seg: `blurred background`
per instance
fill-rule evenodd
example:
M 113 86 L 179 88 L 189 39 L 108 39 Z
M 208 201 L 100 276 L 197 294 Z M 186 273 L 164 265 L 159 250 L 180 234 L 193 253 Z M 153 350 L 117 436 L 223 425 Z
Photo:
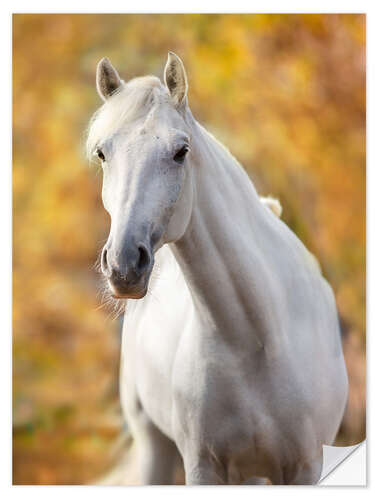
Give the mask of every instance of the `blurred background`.
M 349 403 L 336 444 L 349 445 L 365 439 L 365 174 L 366 168 L 365 15 L 25 15 L 13 15 L 13 425 L 13 483 L 18 484 L 78 484 L 96 481 L 116 464 L 130 443 L 119 405 L 118 382 L 120 343 L 120 320 L 112 321 L 108 311 L 100 307 L 99 277 L 93 266 L 109 230 L 109 219 L 101 204 L 101 175 L 98 167 L 89 167 L 84 155 L 85 130 L 91 115 L 101 103 L 94 86 L 97 60 L 107 55 L 125 80 L 150 73 L 162 77 L 168 49 L 176 52 L 183 59 L 189 80 L 189 101 L 193 114 L 238 158 L 251 177 L 260 194 L 277 196 L 283 205 L 283 219 L 318 258 L 324 274 L 334 289 L 339 309 L 350 382 Z

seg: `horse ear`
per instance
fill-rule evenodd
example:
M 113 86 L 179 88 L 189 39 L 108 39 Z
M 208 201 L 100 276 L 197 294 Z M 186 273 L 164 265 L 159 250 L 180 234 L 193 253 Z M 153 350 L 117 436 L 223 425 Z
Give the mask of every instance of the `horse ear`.
M 164 71 L 164 80 L 165 84 L 168 89 L 173 101 L 176 106 L 180 106 L 186 103 L 186 101 L 188 86 L 186 74 L 183 64 L 181 60 L 177 55 L 172 52 L 168 52 L 168 59 Z
M 104 101 L 110 97 L 118 88 L 124 84 L 124 83 L 120 78 L 118 73 L 111 63 L 108 58 L 105 57 L 99 61 L 97 67 L 96 78 L 96 82 L 97 90 L 99 95 Z

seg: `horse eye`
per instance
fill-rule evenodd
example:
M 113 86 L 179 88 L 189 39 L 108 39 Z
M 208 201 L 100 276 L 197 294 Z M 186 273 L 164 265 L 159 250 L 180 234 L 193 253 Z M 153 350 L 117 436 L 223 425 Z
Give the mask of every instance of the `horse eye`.
M 105 157 L 101 149 L 97 149 L 96 152 L 96 154 L 100 160 L 104 162 L 105 161 Z
M 184 145 L 175 155 L 174 157 L 174 161 L 180 164 L 182 164 L 185 158 L 187 153 L 188 153 L 189 149 L 187 145 Z

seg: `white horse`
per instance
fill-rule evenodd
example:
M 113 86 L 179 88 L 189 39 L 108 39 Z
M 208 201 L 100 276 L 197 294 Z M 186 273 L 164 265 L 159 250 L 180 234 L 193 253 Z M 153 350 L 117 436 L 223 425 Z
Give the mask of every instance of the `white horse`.
M 165 85 L 152 76 L 134 79 L 125 84 L 107 58 L 101 60 L 97 69 L 97 89 L 104 102 L 91 121 L 87 143 L 88 151 L 101 159 L 103 170 L 103 203 L 111 218 L 110 234 L 101 255 L 101 267 L 114 298 L 129 298 L 124 323 L 121 374 L 121 397 L 124 411 L 137 446 L 141 479 L 144 484 L 168 484 L 173 482 L 176 457 L 182 456 L 187 484 L 261 484 L 267 479 L 274 484 L 315 484 L 319 479 L 322 466 L 322 445 L 333 443 L 342 418 L 347 398 L 347 375 L 342 350 L 335 299 L 315 260 L 296 236 L 269 208 L 267 201 L 262 202 L 244 170 L 228 151 L 193 118 L 187 102 L 187 78 L 182 62 L 175 54 L 169 53 L 164 75 Z

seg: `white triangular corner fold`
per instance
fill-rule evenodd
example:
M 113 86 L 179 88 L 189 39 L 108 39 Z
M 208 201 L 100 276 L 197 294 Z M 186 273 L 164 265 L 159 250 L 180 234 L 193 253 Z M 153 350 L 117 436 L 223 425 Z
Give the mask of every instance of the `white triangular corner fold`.
M 365 441 L 356 445 L 347 447 L 323 446 L 323 467 L 321 477 L 319 481 L 320 485 L 366 485 L 366 443 Z M 337 467 L 341 464 L 342 471 L 336 471 Z M 361 453 L 353 453 L 361 447 Z M 332 474 L 331 478 L 327 478 Z

